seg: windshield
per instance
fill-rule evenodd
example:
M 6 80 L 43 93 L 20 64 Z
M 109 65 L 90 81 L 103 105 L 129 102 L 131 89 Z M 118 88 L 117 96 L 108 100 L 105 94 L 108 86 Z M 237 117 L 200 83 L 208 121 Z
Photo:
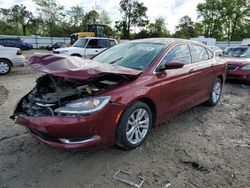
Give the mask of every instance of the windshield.
M 237 57 L 250 58 L 250 49 L 248 48 L 232 48 L 228 50 L 225 54 L 225 56 L 233 57 Z
M 128 68 L 130 68 L 138 70 L 145 70 L 152 62 L 155 58 L 161 51 L 164 47 L 164 45 L 162 44 L 139 43 L 138 43 L 125 43 L 127 44 L 123 44 L 117 45 L 105 51 L 99 55 L 94 58 L 97 62 L 104 63 L 114 64 Z
M 86 44 L 88 40 L 89 39 L 80 39 L 76 41 L 73 45 L 73 47 L 76 47 L 85 48 Z

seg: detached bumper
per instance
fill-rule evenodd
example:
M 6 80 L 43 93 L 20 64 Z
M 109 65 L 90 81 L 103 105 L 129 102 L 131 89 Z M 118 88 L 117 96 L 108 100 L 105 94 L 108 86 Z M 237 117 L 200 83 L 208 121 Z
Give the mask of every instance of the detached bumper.
M 28 130 L 30 134 L 39 140 L 49 145 L 62 148 L 83 148 L 97 146 L 110 146 L 114 144 L 116 131 L 117 118 L 119 114 L 124 108 L 124 106 L 120 104 L 108 104 L 105 108 L 98 112 L 94 114 L 85 116 L 75 117 L 62 117 L 58 116 L 46 117 L 28 117 L 23 115 L 19 115 L 16 120 L 16 123 L 25 126 Z
M 11 61 L 13 65 L 13 67 L 25 66 L 24 65 L 26 61 L 26 58 L 23 56 L 19 56 L 17 57 L 16 57 L 12 59 L 11 60 Z

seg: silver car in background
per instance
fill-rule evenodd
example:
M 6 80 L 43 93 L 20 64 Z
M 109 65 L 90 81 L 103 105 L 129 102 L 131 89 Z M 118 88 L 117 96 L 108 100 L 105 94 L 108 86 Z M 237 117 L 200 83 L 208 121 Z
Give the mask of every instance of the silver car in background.
M 24 66 L 24 64 L 26 60 L 25 56 L 23 54 L 21 49 L 12 47 L 6 47 L 0 46 L 0 76 L 5 75 L 9 73 L 13 67 Z

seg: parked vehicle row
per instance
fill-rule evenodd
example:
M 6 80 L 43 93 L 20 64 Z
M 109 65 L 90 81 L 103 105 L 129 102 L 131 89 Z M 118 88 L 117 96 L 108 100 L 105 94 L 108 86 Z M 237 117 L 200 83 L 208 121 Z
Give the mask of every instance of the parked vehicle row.
M 6 47 L 0 46 L 0 76 L 8 74 L 11 70 L 12 66 L 13 67 L 23 66 L 26 60 L 24 56 L 23 55 L 22 50 L 18 48 L 8 47 Z
M 6 47 L 13 47 L 20 48 L 22 50 L 28 50 L 33 49 L 33 45 L 25 42 L 24 40 L 18 37 L 0 37 L 0 45 Z
M 147 39 L 137 40 L 115 46 L 104 51 L 90 60 L 77 57 L 61 56 L 54 54 L 36 54 L 30 58 L 30 66 L 46 74 L 38 78 L 36 86 L 19 101 L 12 117 L 16 123 L 25 126 L 31 135 L 41 141 L 53 146 L 65 148 L 81 148 L 95 146 L 116 144 L 127 149 L 136 148 L 144 142 L 152 127 L 165 119 L 185 111 L 199 104 L 204 103 L 209 106 L 214 106 L 219 102 L 223 85 L 225 80 L 226 63 L 217 57 L 211 49 L 204 45 L 186 40 L 160 38 L 162 39 Z M 83 48 L 87 47 L 93 38 L 88 38 L 87 41 L 79 40 Z

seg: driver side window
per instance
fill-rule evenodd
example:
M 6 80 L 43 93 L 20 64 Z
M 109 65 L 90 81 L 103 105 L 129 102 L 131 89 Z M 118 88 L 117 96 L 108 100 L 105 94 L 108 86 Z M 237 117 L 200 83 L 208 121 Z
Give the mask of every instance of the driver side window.
M 191 62 L 191 54 L 189 48 L 187 44 L 182 44 L 180 45 L 179 45 L 171 49 L 165 56 L 162 61 L 160 65 L 163 66 L 169 62 L 173 61 L 174 62 L 178 62 L 186 64 L 190 64 Z

